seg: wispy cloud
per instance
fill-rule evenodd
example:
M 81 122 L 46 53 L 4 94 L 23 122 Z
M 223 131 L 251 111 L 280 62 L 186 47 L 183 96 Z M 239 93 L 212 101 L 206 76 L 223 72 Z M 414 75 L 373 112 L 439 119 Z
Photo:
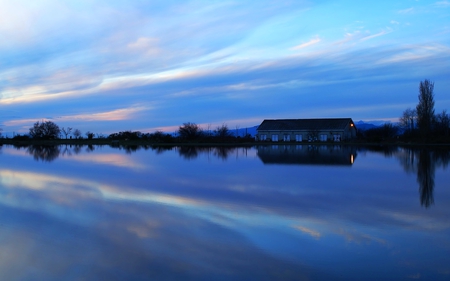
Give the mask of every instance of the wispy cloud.
M 446 8 L 450 7 L 450 1 L 439 1 L 434 4 L 434 5 L 439 8 Z
M 390 29 L 387 29 L 375 34 L 363 37 L 361 40 L 362 41 L 370 40 L 371 39 L 381 36 L 391 33 L 394 30 Z
M 294 50 L 299 50 L 316 44 L 322 41 L 321 40 L 319 37 L 315 37 L 317 38 L 312 39 L 309 41 L 293 47 L 289 49 Z
M 149 110 L 151 108 L 139 106 L 137 107 L 118 109 L 110 111 L 97 113 L 92 113 L 80 114 L 76 115 L 62 116 L 55 119 L 62 121 L 72 121 L 76 120 L 91 121 L 109 121 L 128 120 L 133 118 L 135 114 L 141 111 L 145 110 Z
M 409 8 L 401 10 L 398 11 L 399 14 L 411 14 L 415 12 L 415 8 L 411 7 L 412 8 Z

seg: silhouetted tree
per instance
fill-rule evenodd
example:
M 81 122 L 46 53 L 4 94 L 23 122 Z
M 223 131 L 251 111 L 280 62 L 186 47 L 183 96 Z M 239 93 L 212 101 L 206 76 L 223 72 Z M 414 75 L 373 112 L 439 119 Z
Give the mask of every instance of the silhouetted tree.
M 229 137 L 231 134 L 227 125 L 226 124 L 222 124 L 222 125 L 217 127 L 214 131 L 214 133 L 217 137 L 224 138 Z
M 109 135 L 108 138 L 117 140 L 121 139 L 126 140 L 134 140 L 139 139 L 142 137 L 142 133 L 138 131 L 132 132 L 134 131 L 122 131 L 124 132 L 114 133 Z
M 79 129 L 75 129 L 74 133 L 73 131 L 73 134 L 77 140 L 78 139 L 81 137 L 82 133 Z
M 435 120 L 435 130 L 438 135 L 447 136 L 449 136 L 450 130 L 450 117 L 446 112 L 446 110 L 443 110 L 442 113 L 436 115 Z
M 29 134 L 32 138 L 49 139 L 57 139 L 60 133 L 60 129 L 59 128 L 54 122 L 50 121 L 46 121 L 40 122 L 39 121 L 34 124 L 32 128 L 29 129 Z
M 434 109 L 434 95 L 433 91 L 434 87 L 434 82 L 432 82 L 427 79 L 420 82 L 419 89 L 419 102 L 416 107 L 417 115 L 417 121 L 419 130 L 423 137 L 428 138 L 431 131 L 431 126 L 433 122 L 434 114 L 435 110 Z
M 183 126 L 180 126 L 178 132 L 180 138 L 182 139 L 189 140 L 193 140 L 198 138 L 202 136 L 203 134 L 202 130 L 201 129 L 197 124 L 188 122 L 189 123 L 183 123 Z
M 416 120 L 417 114 L 415 109 L 407 108 L 403 113 L 402 117 L 400 119 L 400 126 L 404 128 L 405 130 L 410 132 L 414 130 L 416 126 Z
M 67 139 L 68 135 L 70 135 L 70 134 L 72 130 L 72 129 L 71 127 L 67 127 L 67 128 L 62 127 L 61 130 L 61 132 L 65 135 L 65 139 Z
M 151 134 L 147 134 L 146 133 L 145 138 L 153 142 L 158 143 L 169 143 L 173 141 L 173 137 L 169 134 L 165 133 L 161 131 L 157 131 Z
M 95 134 L 89 131 L 88 130 L 85 134 L 89 140 L 93 139 L 94 135 Z
M 385 123 L 385 124 L 379 127 L 366 130 L 364 134 L 366 138 L 372 141 L 380 141 L 384 140 L 391 139 L 397 136 L 399 128 L 396 126 L 390 123 Z

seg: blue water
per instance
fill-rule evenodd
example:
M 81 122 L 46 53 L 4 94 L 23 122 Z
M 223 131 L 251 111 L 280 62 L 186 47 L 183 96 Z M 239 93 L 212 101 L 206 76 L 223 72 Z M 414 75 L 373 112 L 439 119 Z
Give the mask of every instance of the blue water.
M 449 150 L 304 145 L 290 146 L 279 145 L 244 148 L 208 148 L 174 147 L 169 148 L 92 146 L 24 147 L 2 146 L 0 150 L 0 274 L 2 280 L 412 280 L 450 280 L 450 154 Z

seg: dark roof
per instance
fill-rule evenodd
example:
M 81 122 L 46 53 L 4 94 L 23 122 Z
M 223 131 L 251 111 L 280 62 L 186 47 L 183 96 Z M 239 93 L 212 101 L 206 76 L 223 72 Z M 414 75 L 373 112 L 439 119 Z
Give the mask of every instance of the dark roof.
M 257 129 L 259 130 L 343 130 L 349 123 L 353 123 L 352 118 L 325 118 L 323 119 L 284 119 L 264 120 Z

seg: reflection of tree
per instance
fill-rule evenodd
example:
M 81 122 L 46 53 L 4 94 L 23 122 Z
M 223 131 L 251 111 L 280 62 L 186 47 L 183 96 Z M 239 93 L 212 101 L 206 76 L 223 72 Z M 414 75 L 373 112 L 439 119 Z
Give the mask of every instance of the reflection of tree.
M 59 156 L 60 152 L 60 150 L 58 146 L 50 146 L 38 145 L 28 146 L 27 150 L 29 154 L 33 155 L 34 159 L 38 161 L 39 160 L 46 161 L 50 162 L 54 160 Z
M 407 173 L 412 173 L 417 175 L 417 181 L 419 185 L 419 189 L 421 205 L 427 208 L 434 204 L 434 195 L 433 197 L 435 171 L 438 167 L 447 168 L 450 161 L 450 150 L 446 147 L 421 147 L 403 148 L 393 147 L 386 150 L 386 148 L 375 147 L 361 148 L 376 152 L 381 152 L 386 156 L 393 156 L 399 159 L 401 165 Z
M 224 146 L 212 147 L 208 146 L 204 147 L 194 146 L 181 146 L 178 150 L 179 154 L 183 157 L 188 160 L 197 158 L 200 153 L 205 153 L 209 155 L 212 155 L 220 159 L 225 160 L 229 157 L 230 153 L 232 153 L 236 151 L 236 147 L 230 147 Z M 243 148 L 246 149 L 248 148 Z
M 161 154 L 166 151 L 170 151 L 173 150 L 173 146 L 151 146 L 151 149 L 157 153 L 155 154 Z
M 417 173 L 417 156 L 414 150 L 410 149 L 406 149 L 397 154 L 397 156 L 400 161 L 400 163 L 404 170 L 408 173 L 418 174 Z
M 433 191 L 434 187 L 435 166 L 432 160 L 430 152 L 426 150 L 421 150 L 419 153 L 418 169 L 417 174 L 417 180 L 419 184 L 419 188 L 421 205 L 427 208 L 434 203 Z
M 181 146 L 178 151 L 180 155 L 181 156 L 186 159 L 188 160 L 197 158 L 198 156 L 198 154 L 197 147 L 191 146 Z
M 213 154 L 217 157 L 223 160 L 226 160 L 228 158 L 229 154 L 233 152 L 235 149 L 236 148 L 224 147 L 215 147 L 214 150 Z
M 448 165 L 450 160 L 450 150 L 442 148 L 441 149 L 437 148 L 429 149 L 431 148 L 423 148 L 421 149 L 403 149 L 396 154 L 404 170 L 409 173 L 417 174 L 417 181 L 419 185 L 419 189 L 421 205 L 427 208 L 434 204 L 434 198 L 433 193 L 435 182 L 434 180 L 436 168 L 441 167 L 445 169 Z
M 80 145 L 75 145 L 73 151 L 76 155 L 80 153 L 81 151 L 82 146 Z

